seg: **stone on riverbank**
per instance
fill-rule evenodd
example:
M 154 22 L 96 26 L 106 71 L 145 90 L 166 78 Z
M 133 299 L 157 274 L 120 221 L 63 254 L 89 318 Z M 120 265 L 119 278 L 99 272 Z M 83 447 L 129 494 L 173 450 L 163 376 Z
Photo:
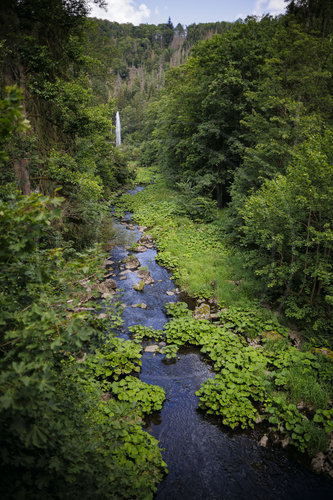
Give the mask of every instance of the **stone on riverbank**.
M 146 247 L 147 248 L 153 248 L 154 246 L 153 239 L 151 235 L 150 235 L 145 234 L 141 236 L 141 238 L 137 241 L 138 245 L 141 245 Z
M 210 307 L 208 304 L 204 303 L 201 304 L 195 308 L 194 315 L 195 319 L 210 319 Z

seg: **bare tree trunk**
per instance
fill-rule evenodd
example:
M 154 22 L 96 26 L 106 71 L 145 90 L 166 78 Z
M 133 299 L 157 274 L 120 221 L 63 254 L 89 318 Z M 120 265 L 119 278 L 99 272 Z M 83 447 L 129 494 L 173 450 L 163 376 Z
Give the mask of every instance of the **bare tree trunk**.
M 24 195 L 28 195 L 28 197 L 31 193 L 31 188 L 29 174 L 27 167 L 28 165 L 28 159 L 26 158 L 21 158 L 23 159 L 18 159 L 14 160 L 14 170 L 19 189 L 21 190 Z
M 28 169 L 29 161 L 27 157 L 22 158 L 14 159 L 14 171 L 18 186 L 24 195 L 31 195 L 31 187 L 29 173 Z M 26 94 L 26 82 L 25 71 L 23 65 L 19 63 L 18 68 L 19 85 L 23 88 L 23 106 L 24 116 L 27 120 L 26 102 L 25 104 Z
M 218 208 L 222 208 L 223 204 L 223 187 L 222 183 L 217 183 L 216 186 L 216 195 Z

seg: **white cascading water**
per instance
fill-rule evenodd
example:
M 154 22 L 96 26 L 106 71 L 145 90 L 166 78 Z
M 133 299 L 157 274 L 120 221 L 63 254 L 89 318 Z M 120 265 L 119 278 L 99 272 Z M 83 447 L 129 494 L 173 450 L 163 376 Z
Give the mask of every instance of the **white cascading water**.
M 117 111 L 116 116 L 116 146 L 120 146 L 121 144 L 121 125 L 119 111 Z

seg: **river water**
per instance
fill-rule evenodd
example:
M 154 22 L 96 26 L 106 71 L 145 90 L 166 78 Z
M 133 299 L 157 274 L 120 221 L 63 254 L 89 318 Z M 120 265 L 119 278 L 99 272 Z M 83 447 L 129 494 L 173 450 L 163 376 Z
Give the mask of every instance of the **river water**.
M 198 410 L 198 399 L 194 394 L 206 379 L 215 375 L 197 348 L 184 347 L 180 352 L 177 362 L 165 362 L 162 355 L 145 352 L 142 359 L 142 368 L 140 379 L 145 382 L 162 386 L 166 394 L 166 400 L 162 410 L 147 421 L 147 431 L 157 438 L 163 451 L 163 457 L 168 466 L 169 473 L 160 484 L 156 496 L 156 500 L 249 500 L 326 499 L 333 498 L 332 481 L 315 474 L 282 450 L 261 447 L 257 444 L 259 436 L 254 432 L 240 432 L 230 431 L 219 425 L 218 419 L 208 417 Z M 126 279 L 120 274 L 123 269 L 122 260 L 132 253 L 126 249 L 142 236 L 136 225 L 134 230 L 127 229 L 119 220 L 113 223 L 117 233 L 117 244 L 111 253 L 117 286 L 123 290 L 121 300 L 125 305 L 123 316 L 124 323 L 118 333 L 124 338 L 129 338 L 128 327 L 137 324 L 160 329 L 168 321 L 163 308 L 165 303 L 179 300 L 171 275 L 155 262 L 156 249 L 150 249 L 145 252 L 136 254 L 142 266 L 147 266 L 155 281 L 154 285 L 145 285 L 143 292 L 135 291 L 131 286 L 140 281 L 135 272 L 126 273 Z M 147 309 L 131 307 L 142 303 L 146 303 Z M 130 220 L 130 214 L 126 214 L 126 219 Z M 141 189 L 137 188 L 131 195 Z

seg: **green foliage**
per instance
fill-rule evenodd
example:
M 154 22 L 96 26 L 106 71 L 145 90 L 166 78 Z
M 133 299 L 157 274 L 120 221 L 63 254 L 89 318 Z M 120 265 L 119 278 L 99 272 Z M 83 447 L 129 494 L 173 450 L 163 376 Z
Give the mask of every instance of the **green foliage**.
M 222 416 L 222 423 L 232 428 L 239 426 L 243 429 L 254 426 L 254 422 L 258 415 L 258 413 L 248 398 L 250 389 L 246 384 L 242 385 L 237 385 L 237 391 L 235 391 L 235 386 L 234 382 L 227 383 L 223 378 L 217 375 L 215 380 L 209 379 L 203 384 L 200 390 L 195 393 L 200 397 L 200 408 L 205 409 L 208 414 L 216 414 Z
M 163 354 L 164 354 L 166 359 L 169 360 L 174 360 L 177 356 L 179 346 L 175 344 L 170 344 L 165 346 L 159 351 Z
M 333 410 L 332 408 L 328 410 L 317 410 L 314 416 L 313 421 L 322 425 L 323 426 L 326 433 L 331 433 L 333 430 Z
M 60 214 L 58 207 L 62 201 L 35 194 L 29 197 L 19 196 L 6 203 L 0 202 L 1 225 L 5 229 L 1 234 L 0 257 L 2 265 L 0 302 L 1 306 L 0 411 L 1 466 L 4 476 L 0 488 L 2 498 L 44 498 L 57 492 L 57 498 L 78 496 L 102 498 L 106 495 L 121 498 L 151 498 L 166 468 L 161 456 L 157 441 L 142 430 L 141 420 L 130 404 L 121 403 L 105 398 L 103 392 L 110 387 L 109 375 L 115 379 L 121 374 L 140 370 L 141 357 L 139 345 L 113 338 L 93 353 L 92 339 L 105 339 L 105 330 L 118 326 L 117 304 L 109 304 L 101 318 L 97 313 L 105 307 L 90 299 L 100 297 L 96 287 L 106 272 L 101 265 L 106 255 L 97 247 L 66 260 L 62 248 L 48 248 L 48 229 Z
M 330 331 L 332 324 L 332 310 L 329 306 L 332 283 L 332 272 L 330 260 L 332 241 L 331 221 L 333 216 L 332 194 L 333 190 L 332 148 L 332 131 L 326 130 L 324 134 L 316 134 L 308 138 L 295 154 L 294 160 L 288 168 L 286 176 L 280 176 L 271 181 L 267 181 L 259 191 L 249 197 L 242 212 L 244 220 L 244 243 L 254 247 L 251 253 L 251 263 L 257 274 L 264 276 L 268 287 L 274 290 L 285 310 L 286 315 L 312 324 L 312 328 L 319 332 L 326 328 Z
M 266 410 L 269 416 L 268 420 L 274 429 L 289 436 L 291 444 L 298 448 L 303 452 L 306 450 L 312 454 L 327 449 L 328 441 L 327 437 L 324 432 L 310 421 L 303 415 L 298 410 L 295 404 L 288 402 L 283 394 L 278 393 L 269 398 L 266 404 Z
M 227 309 L 222 310 L 219 315 L 223 324 L 227 328 L 231 329 L 236 333 L 238 333 L 250 338 L 253 338 L 257 336 L 261 336 L 266 332 L 277 337 L 282 336 L 288 336 L 288 329 L 282 326 L 274 315 L 268 311 L 266 311 L 262 308 L 253 306 L 245 307 L 232 306 Z
M 133 376 L 128 376 L 118 382 L 113 382 L 111 385 L 111 390 L 113 394 L 117 396 L 118 400 L 134 403 L 141 413 L 149 414 L 162 408 L 163 401 L 165 400 L 165 394 L 163 388 L 142 382 L 141 380 Z
M 12 138 L 14 133 L 21 133 L 25 131 L 29 128 L 29 123 L 24 116 L 22 103 L 23 101 L 23 95 L 22 90 L 15 86 L 6 87 L 5 92 L 6 94 L 4 98 L 0 100 L 0 165 L 4 162 L 8 160 L 8 155 L 5 150 L 5 147 Z
M 196 320 L 195 318 L 188 316 L 183 316 L 174 319 L 166 324 L 165 331 L 167 342 L 173 344 L 182 345 L 188 342 L 188 343 L 196 345 L 200 345 L 202 342 L 202 337 L 208 335 L 213 331 L 214 327 L 206 320 Z
M 180 318 L 184 316 L 192 316 L 192 312 L 189 310 L 188 305 L 184 302 L 170 302 L 166 304 L 165 303 L 165 307 L 167 315 L 172 317 L 173 318 Z
M 151 327 L 147 327 L 140 325 L 135 325 L 130 327 L 129 326 L 129 331 L 134 334 L 133 335 L 132 337 L 135 341 L 140 342 L 145 338 L 153 339 L 153 340 L 157 341 L 162 339 L 163 337 L 163 331 L 161 330 L 156 330 Z
M 140 372 L 141 366 L 141 346 L 136 343 L 116 337 L 113 337 L 106 340 L 106 342 L 93 354 L 87 356 L 87 366 L 92 375 L 104 379 L 109 377 L 118 380 L 121 375 L 127 375 L 134 371 L 136 372 Z

